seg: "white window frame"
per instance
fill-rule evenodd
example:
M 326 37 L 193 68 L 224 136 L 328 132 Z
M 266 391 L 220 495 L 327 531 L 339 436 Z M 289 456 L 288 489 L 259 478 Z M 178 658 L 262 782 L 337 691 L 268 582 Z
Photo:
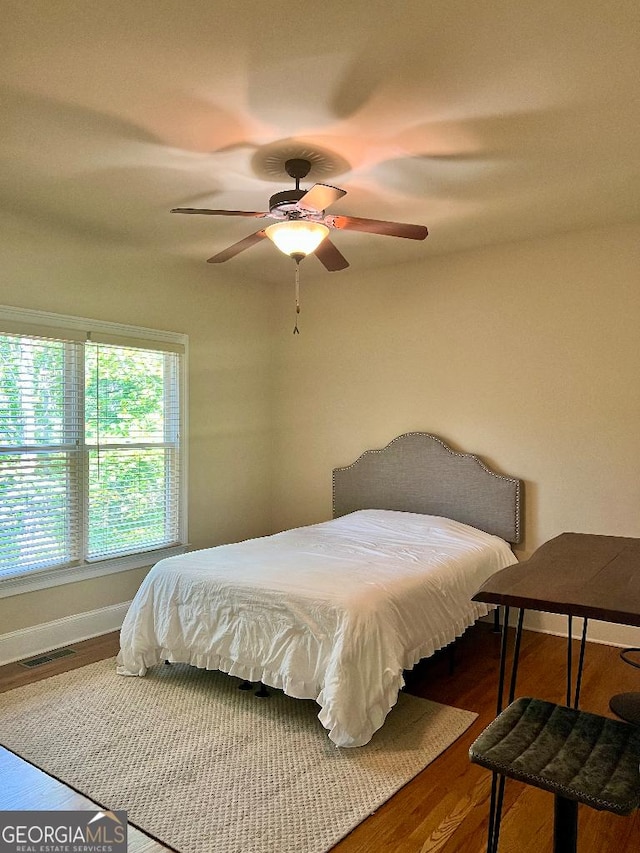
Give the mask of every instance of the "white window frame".
M 179 380 L 180 437 L 179 456 L 180 484 L 180 515 L 179 536 L 180 544 L 173 546 L 93 562 L 83 561 L 72 566 L 48 568 L 0 579 L 0 599 L 19 594 L 151 566 L 160 559 L 187 551 L 188 511 L 188 390 L 187 386 L 188 366 L 188 336 L 180 333 L 157 330 L 27 309 L 20 309 L 0 305 L 0 334 L 7 333 L 19 326 L 50 328 L 52 336 L 56 336 L 55 330 L 73 331 L 88 338 L 99 336 L 122 339 L 122 345 L 126 346 L 127 341 L 145 341 L 176 346 L 183 350 Z

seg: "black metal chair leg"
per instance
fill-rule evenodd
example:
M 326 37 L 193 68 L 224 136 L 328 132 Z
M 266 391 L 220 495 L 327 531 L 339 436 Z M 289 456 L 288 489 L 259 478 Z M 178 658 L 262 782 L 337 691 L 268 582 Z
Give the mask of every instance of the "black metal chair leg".
M 261 681 L 259 688 L 255 693 L 256 696 L 262 698 L 266 698 L 270 696 L 270 694 L 265 685 Z
M 487 842 L 487 853 L 493 853 L 494 847 L 493 840 L 497 815 L 496 812 L 496 804 L 498 780 L 499 778 L 497 772 L 493 772 L 492 777 L 492 782 L 490 802 L 489 815 L 488 835 Z
M 577 853 L 577 830 L 578 802 L 556 795 L 554 799 L 554 853 Z
M 493 829 L 495 817 L 495 804 L 497 780 L 497 775 L 494 771 L 492 775 L 492 782 L 489 812 L 489 818 L 487 840 L 487 853 L 491 853 L 493 833 Z
M 498 778 L 498 790 L 495 811 L 496 812 L 494 821 L 493 836 L 493 842 L 490 853 L 497 853 L 498 849 L 503 803 L 506 778 L 500 775 Z

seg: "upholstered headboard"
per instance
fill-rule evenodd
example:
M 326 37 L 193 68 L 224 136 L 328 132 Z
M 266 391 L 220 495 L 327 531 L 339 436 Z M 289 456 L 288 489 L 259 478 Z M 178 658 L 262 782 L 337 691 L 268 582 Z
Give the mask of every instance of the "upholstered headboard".
M 427 433 L 413 432 L 396 437 L 385 448 L 365 451 L 352 465 L 333 469 L 333 516 L 337 517 L 359 509 L 389 509 L 444 516 L 496 535 L 513 544 L 521 541 L 521 480 L 491 471 L 475 454 L 455 452 L 439 438 Z

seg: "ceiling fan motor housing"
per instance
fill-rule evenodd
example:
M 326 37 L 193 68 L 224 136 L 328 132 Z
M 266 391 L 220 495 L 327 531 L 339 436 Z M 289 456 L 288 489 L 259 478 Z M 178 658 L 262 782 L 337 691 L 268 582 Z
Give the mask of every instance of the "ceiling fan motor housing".
M 296 182 L 296 189 L 283 191 L 272 195 L 269 201 L 269 211 L 276 218 L 299 219 L 312 218 L 312 212 L 303 210 L 298 207 L 298 202 L 307 194 L 307 190 L 301 190 L 299 184 L 300 180 L 307 176 L 311 168 L 310 161 L 300 158 L 291 158 L 285 162 L 285 169 L 290 177 L 294 178 Z
M 282 192 L 273 194 L 269 200 L 269 211 L 271 215 L 277 219 L 313 219 L 313 212 L 304 210 L 298 207 L 298 203 L 302 197 L 307 194 L 307 190 L 285 190 Z

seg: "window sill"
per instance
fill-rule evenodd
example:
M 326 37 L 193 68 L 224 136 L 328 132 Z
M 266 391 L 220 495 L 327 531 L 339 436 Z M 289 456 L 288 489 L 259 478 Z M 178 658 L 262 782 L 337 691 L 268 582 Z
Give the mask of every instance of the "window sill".
M 179 545 L 94 563 L 87 563 L 70 567 L 50 569 L 6 578 L 0 578 L 0 599 L 51 587 L 77 582 L 144 567 L 150 567 L 162 559 L 184 553 L 188 550 L 188 545 Z

